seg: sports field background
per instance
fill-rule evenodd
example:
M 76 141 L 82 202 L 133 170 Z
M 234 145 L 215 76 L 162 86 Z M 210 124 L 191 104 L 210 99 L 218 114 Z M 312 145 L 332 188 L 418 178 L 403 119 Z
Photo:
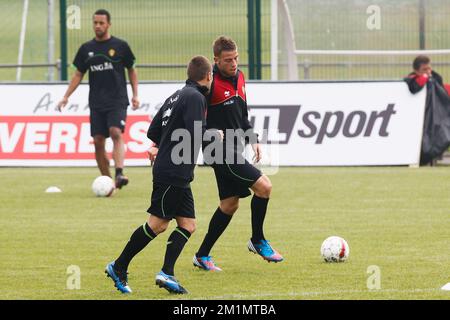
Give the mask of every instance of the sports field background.
M 102 7 L 110 10 L 112 17 L 112 34 L 127 40 L 136 54 L 138 65 L 150 64 L 169 65 L 173 67 L 139 68 L 139 79 L 144 80 L 185 80 L 185 65 L 193 55 L 202 54 L 212 58 L 211 43 L 218 35 L 225 34 L 235 38 L 239 47 L 241 68 L 247 75 L 248 51 L 247 0 L 132 0 L 128 1 L 110 0 L 85 1 L 81 0 L 67 0 L 67 6 L 76 5 L 81 9 L 81 29 L 67 30 L 68 40 L 68 59 L 71 64 L 79 45 L 92 38 L 91 15 L 97 9 Z M 296 42 L 298 49 L 361 50 L 419 50 L 419 0 L 354 0 L 350 1 L 332 0 L 288 0 L 293 22 Z M 379 56 L 361 57 L 327 56 L 323 57 L 299 56 L 299 79 L 305 79 L 304 64 L 311 64 L 309 78 L 313 80 L 400 79 L 410 72 L 414 56 L 398 57 L 393 56 L 383 57 Z M 24 63 L 45 63 L 47 55 L 47 0 L 31 0 L 29 6 L 25 44 Z M 0 0 L 0 37 L 2 41 L 2 51 L 0 55 L 0 63 L 17 63 L 23 1 Z M 425 18 L 426 49 L 450 49 L 450 0 L 427 0 Z M 270 0 L 261 0 L 261 31 L 262 79 L 270 80 Z M 381 30 L 368 30 L 366 22 L 369 16 L 366 11 L 371 4 L 381 8 Z M 450 79 L 450 55 L 432 57 L 435 68 L 446 79 Z M 46 81 L 47 68 L 23 69 L 22 81 Z M 55 1 L 55 31 L 56 48 L 55 57 L 59 59 L 59 1 Z M 0 69 L 0 81 L 14 81 L 16 69 Z M 280 43 L 280 62 L 283 63 L 283 48 Z M 284 75 L 280 70 L 280 80 Z M 281 39 L 282 29 L 279 33 Z
M 444 167 L 412 169 L 403 167 L 365 168 L 281 168 L 279 173 L 270 177 L 274 185 L 265 227 L 266 238 L 285 256 L 285 261 L 278 264 L 269 264 L 247 250 L 246 243 L 250 235 L 250 198 L 243 200 L 239 210 L 211 254 L 224 271 L 220 273 L 208 273 L 193 268 L 191 260 L 205 233 L 212 213 L 217 205 L 217 193 L 212 170 L 206 167 L 197 168 L 193 187 L 199 228 L 187 244 L 175 268 L 176 275 L 190 292 L 186 297 L 173 296 L 154 285 L 154 277 L 161 268 L 166 242 L 174 224 L 147 247 L 130 265 L 129 284 L 135 292 L 130 296 L 121 295 L 103 273 L 106 264 L 116 258 L 134 230 L 146 220 L 151 188 L 151 170 L 143 167 L 126 169 L 132 183 L 110 198 L 95 198 L 89 187 L 98 173 L 96 168 L 0 168 L 1 260 L 0 299 L 257 299 L 450 299 L 450 293 L 439 289 L 450 280 L 448 267 L 450 263 L 449 246 L 450 171 Z M 321 261 L 319 252 L 322 241 L 330 235 L 340 235 L 348 241 L 350 248 L 350 260 L 341 264 L 328 264 Z M 66 270 L 72 264 L 81 268 L 81 290 L 68 290 Z M 381 290 L 368 291 L 366 284 L 368 278 L 367 267 L 377 265 L 381 271 Z M 45 189 L 53 184 L 64 191 L 59 194 L 45 194 Z
M 287 0 L 293 24 L 297 49 L 325 50 L 420 50 L 420 0 L 353 0 L 344 1 L 336 0 Z M 298 64 L 311 64 L 309 79 L 326 80 L 353 80 L 357 79 L 370 80 L 401 79 L 412 70 L 412 62 L 416 55 L 401 56 L 383 56 L 379 55 L 361 56 L 328 55 L 322 56 L 303 55 L 298 57 Z M 450 0 L 423 0 L 425 7 L 424 13 L 425 49 L 450 49 Z M 443 75 L 445 79 L 450 79 L 450 55 L 431 56 L 435 70 Z M 380 29 L 368 29 L 368 22 L 373 15 L 373 7 L 380 9 Z M 299 79 L 304 79 L 304 73 L 301 67 L 299 73 Z
M 161 267 L 167 238 L 175 225 L 150 244 L 131 264 L 129 282 L 134 292 L 130 297 L 119 294 L 103 273 L 105 265 L 117 257 L 134 230 L 146 220 L 151 188 L 151 168 L 126 168 L 132 183 L 111 198 L 95 198 L 89 187 L 99 171 L 95 168 L 0 168 L 0 267 L 2 271 L 0 299 L 264 299 L 450 299 L 450 294 L 439 289 L 449 281 L 450 205 L 449 191 L 450 171 L 444 167 L 430 167 L 415 169 L 400 167 L 338 168 L 283 168 L 271 178 L 274 187 L 265 226 L 266 236 L 285 258 L 281 264 L 269 264 L 246 250 L 246 244 L 250 236 L 250 198 L 243 200 L 236 216 L 212 252 L 214 259 L 224 271 L 220 273 L 207 273 L 194 269 L 191 260 L 205 233 L 211 216 L 219 203 L 212 169 L 203 167 L 196 169 L 196 179 L 192 185 L 196 204 L 198 228 L 186 246 L 175 269 L 177 277 L 190 292 L 189 296 L 173 296 L 155 286 L 154 277 Z M 173 65 L 184 65 L 192 55 L 201 54 L 211 57 L 211 43 L 219 34 L 227 34 L 238 42 L 243 72 L 247 73 L 247 5 L 243 0 L 163 0 L 97 1 L 67 0 L 68 5 L 79 5 L 82 11 L 81 29 L 68 31 L 68 57 L 70 63 L 79 45 L 93 37 L 90 14 L 102 6 L 112 12 L 112 34 L 128 40 L 136 55 L 138 64 L 168 64 L 172 67 L 138 70 L 140 80 L 181 80 L 185 78 L 184 67 L 174 68 Z M 417 0 L 353 0 L 351 6 L 335 6 L 340 0 L 296 0 L 296 40 L 301 49 L 418 49 L 418 31 Z M 380 62 L 376 67 L 354 67 L 369 61 L 361 58 L 321 58 L 315 61 L 310 57 L 301 57 L 300 62 L 307 60 L 323 65 L 312 67 L 310 77 L 315 80 L 332 79 L 399 79 L 409 72 L 412 58 L 376 57 L 369 62 Z M 47 0 L 30 0 L 25 47 L 24 63 L 44 63 L 47 55 Z M 16 63 L 23 1 L 0 0 L 0 37 L 2 44 L 0 63 Z M 427 0 L 426 35 L 428 49 L 450 49 L 450 0 Z M 344 237 L 350 245 L 350 260 L 341 264 L 322 263 L 319 252 L 322 241 L 331 234 Z M 262 42 L 263 80 L 270 78 L 270 0 L 262 0 Z M 367 16 L 365 10 L 373 1 L 383 9 L 381 31 L 368 32 L 365 26 Z M 81 268 L 81 290 L 67 290 L 67 268 L 73 264 Z M 367 287 L 367 268 L 374 265 L 381 269 L 381 289 L 370 291 Z M 450 55 L 434 59 L 434 68 L 450 82 Z M 23 81 L 46 81 L 47 68 L 22 70 Z M 0 81 L 14 81 L 16 69 L 0 69 Z M 60 194 L 45 194 L 45 188 L 56 185 L 64 191 Z M 59 58 L 59 27 L 55 26 L 56 57 Z M 55 23 L 59 21 L 58 4 L 55 9 Z M 300 79 L 305 76 L 300 68 Z
M 94 37 L 92 26 L 92 13 L 101 7 L 109 10 L 112 16 L 112 24 L 111 33 L 116 36 L 125 39 L 130 45 L 137 58 L 137 64 L 163 64 L 182 65 L 176 68 L 171 67 L 151 69 L 139 67 L 139 80 L 185 80 L 185 66 L 192 56 L 200 54 L 212 58 L 212 44 L 214 39 L 223 34 L 230 36 L 236 41 L 239 47 L 241 64 L 248 64 L 247 9 L 247 0 L 194 0 L 190 1 L 180 0 L 133 0 L 129 1 L 109 0 L 86 1 L 80 0 L 67 0 L 67 6 L 76 5 L 81 9 L 81 29 L 67 29 L 68 43 L 68 60 L 71 64 L 80 45 Z M 32 63 L 45 62 L 47 55 L 47 0 L 32 0 L 30 4 L 25 48 L 24 63 Z M 23 1 L 0 0 L 0 34 L 8 49 L 0 53 L 0 63 L 16 63 L 17 59 Z M 261 9 L 262 59 L 265 64 L 270 63 L 270 1 L 263 0 Z M 46 80 L 47 68 L 35 68 L 22 71 L 22 80 Z M 59 57 L 59 4 L 56 0 L 55 11 L 55 21 L 56 57 Z M 16 69 L 0 69 L 0 81 L 15 80 Z M 270 78 L 270 67 L 263 67 L 264 79 Z M 241 66 L 243 71 L 248 74 L 247 67 Z M 70 75 L 74 69 L 69 69 Z

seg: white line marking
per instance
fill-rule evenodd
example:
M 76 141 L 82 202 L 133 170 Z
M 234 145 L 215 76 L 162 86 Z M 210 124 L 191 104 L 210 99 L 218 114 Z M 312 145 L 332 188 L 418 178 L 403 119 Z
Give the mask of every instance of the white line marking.
M 266 297 L 269 298 L 285 296 L 294 297 L 304 297 L 326 295 L 334 295 L 354 293 L 393 293 L 410 293 L 433 292 L 441 292 L 440 288 L 423 288 L 421 289 L 410 289 L 406 290 L 394 289 L 367 290 L 345 290 L 327 291 L 305 292 L 297 292 L 275 293 L 248 294 L 232 294 L 219 296 L 203 297 L 205 299 L 232 299 L 255 298 L 262 298 Z

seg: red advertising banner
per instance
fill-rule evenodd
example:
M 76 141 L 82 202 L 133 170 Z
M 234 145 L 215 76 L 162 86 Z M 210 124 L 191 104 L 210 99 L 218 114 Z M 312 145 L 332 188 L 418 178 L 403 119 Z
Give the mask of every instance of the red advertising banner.
M 89 116 L 82 115 L 78 116 L 71 115 L 69 116 L 2 116 L 0 122 L 0 159 L 19 159 L 62 160 L 93 159 L 94 153 L 94 147 L 90 131 Z M 129 115 L 127 121 L 124 136 L 127 159 L 147 159 L 146 151 L 150 145 L 146 134 L 150 123 L 148 115 Z

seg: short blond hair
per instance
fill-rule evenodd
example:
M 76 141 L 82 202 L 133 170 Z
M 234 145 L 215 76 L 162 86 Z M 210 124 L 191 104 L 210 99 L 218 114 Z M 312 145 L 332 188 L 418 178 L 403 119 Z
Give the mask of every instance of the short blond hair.
M 220 36 L 214 41 L 213 46 L 214 57 L 219 57 L 223 50 L 224 51 L 233 51 L 237 50 L 237 46 L 235 42 L 230 37 L 224 36 Z

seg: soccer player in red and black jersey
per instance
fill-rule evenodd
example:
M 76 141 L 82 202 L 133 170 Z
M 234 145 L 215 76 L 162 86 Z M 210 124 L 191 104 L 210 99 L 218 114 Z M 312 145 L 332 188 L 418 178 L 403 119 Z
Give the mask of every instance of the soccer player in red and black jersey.
M 111 25 L 111 17 L 109 12 L 103 9 L 98 9 L 93 16 L 93 27 L 95 34 L 95 38 L 83 44 L 79 49 L 73 62 L 76 69 L 75 73 L 63 98 L 58 104 L 59 111 L 66 106 L 69 98 L 81 82 L 85 73 L 89 72 L 89 99 L 91 134 L 93 138 L 95 147 L 95 155 L 98 167 L 102 175 L 110 176 L 109 161 L 105 148 L 106 137 L 111 137 L 113 144 L 113 151 L 112 156 L 114 160 L 116 175 L 115 179 L 116 189 L 128 184 L 128 179 L 123 173 L 125 148 L 122 135 L 124 131 L 129 102 L 126 85 L 125 69 L 126 67 L 133 92 L 132 103 L 133 111 L 139 107 L 137 74 L 134 66 L 135 58 L 127 42 L 113 36 L 108 32 Z
M 220 271 L 221 269 L 215 265 L 210 255 L 212 247 L 227 227 L 239 205 L 239 199 L 251 195 L 250 188 L 254 193 L 251 203 L 251 213 L 252 235 L 248 243 L 248 249 L 270 262 L 279 262 L 284 259 L 277 251 L 273 249 L 265 237 L 263 231 L 263 225 L 272 188 L 271 182 L 267 176 L 247 161 L 239 150 L 244 150 L 238 139 L 231 149 L 227 145 L 230 141 L 230 131 L 245 130 L 253 149 L 255 162 L 259 162 L 261 158 L 261 147 L 248 119 L 244 75 L 238 68 L 238 49 L 235 42 L 229 37 L 221 36 L 215 40 L 213 46 L 214 56 L 213 81 L 209 99 L 207 118 L 207 128 L 221 130 L 225 133 L 223 158 L 212 164 L 217 182 L 220 201 L 219 205 L 211 219 L 207 233 L 198 251 L 193 258 L 194 265 L 204 270 L 211 271 Z M 227 156 L 229 152 L 233 153 L 231 157 Z

